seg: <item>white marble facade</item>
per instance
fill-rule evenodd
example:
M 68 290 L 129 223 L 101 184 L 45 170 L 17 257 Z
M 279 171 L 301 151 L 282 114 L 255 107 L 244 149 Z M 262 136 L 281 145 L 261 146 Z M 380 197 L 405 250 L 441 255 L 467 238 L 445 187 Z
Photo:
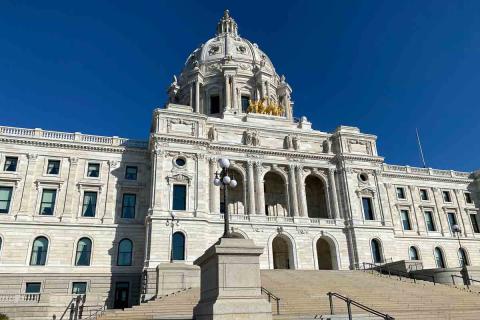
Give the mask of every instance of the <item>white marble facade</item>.
M 449 225 L 448 215 L 453 216 L 461 229 L 461 240 L 470 265 L 480 265 L 480 232 L 477 228 L 480 174 L 389 165 L 377 153 L 376 136 L 363 133 L 356 127 L 341 126 L 331 133 L 315 130 L 305 117 L 293 118 L 292 90 L 283 76 L 279 76 L 268 57 L 254 44 L 238 35 L 237 25 L 227 11 L 218 24 L 216 36 L 195 50 L 188 58 L 180 76 L 175 78 L 168 90 L 169 102 L 162 108 L 154 109 L 149 142 L 118 138 L 0 126 L 0 187 L 11 187 L 12 192 L 7 212 L 0 213 L 0 279 L 0 292 L 24 292 L 27 281 L 42 281 L 42 292 L 68 294 L 74 281 L 88 281 L 88 291 L 112 297 L 117 278 L 130 283 L 130 303 L 134 303 L 152 279 L 142 280 L 142 274 L 154 274 L 157 266 L 170 261 L 174 186 L 185 186 L 186 194 L 185 210 L 174 210 L 178 220 L 173 226 L 173 232 L 182 232 L 185 238 L 184 261 L 190 264 L 223 234 L 223 216 L 221 212 L 221 192 L 212 182 L 220 156 L 232 160 L 231 171 L 239 182 L 227 201 L 234 235 L 252 239 L 265 249 L 259 260 L 262 268 L 322 269 L 350 269 L 360 262 L 373 262 L 372 240 L 377 239 L 382 260 L 409 260 L 409 247 L 415 247 L 424 268 L 436 267 L 434 251 L 437 247 L 443 252 L 446 268 L 459 266 L 458 242 Z M 49 240 L 46 262 L 40 266 L 30 266 L 33 242 L 40 235 Z M 92 240 L 90 266 L 74 266 L 77 243 L 83 236 Z M 134 243 L 131 266 L 117 266 L 119 241 L 126 238 Z M 43 189 L 56 190 L 53 215 L 40 215 Z M 96 192 L 97 198 L 93 217 L 82 216 L 85 192 Z M 134 217 L 122 217 L 124 193 L 136 195 Z M 247 112 L 246 107 L 257 100 L 276 106 L 278 112 Z M 49 160 L 60 160 L 59 174 L 47 174 Z M 89 164 L 99 164 L 99 177 L 88 177 Z M 126 167 L 137 167 L 137 179 L 126 179 Z M 7 160 L 13 158 L 18 160 L 15 171 L 5 170 Z M 371 204 L 371 217 L 365 212 L 362 200 Z M 431 224 L 426 217 L 425 212 L 430 212 Z M 402 214 L 409 219 L 402 222 Z

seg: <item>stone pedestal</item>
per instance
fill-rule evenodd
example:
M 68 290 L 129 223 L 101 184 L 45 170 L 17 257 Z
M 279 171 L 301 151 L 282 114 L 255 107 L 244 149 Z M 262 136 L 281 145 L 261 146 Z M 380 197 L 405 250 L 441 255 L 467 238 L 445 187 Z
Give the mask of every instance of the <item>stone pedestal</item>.
M 261 296 L 261 281 L 259 263 L 259 257 L 263 252 L 263 248 L 255 245 L 253 240 L 245 239 L 222 238 L 194 262 L 201 270 L 201 294 L 199 303 L 194 309 L 194 316 L 196 320 L 231 320 L 236 319 L 261 320 L 272 319 L 271 304 Z

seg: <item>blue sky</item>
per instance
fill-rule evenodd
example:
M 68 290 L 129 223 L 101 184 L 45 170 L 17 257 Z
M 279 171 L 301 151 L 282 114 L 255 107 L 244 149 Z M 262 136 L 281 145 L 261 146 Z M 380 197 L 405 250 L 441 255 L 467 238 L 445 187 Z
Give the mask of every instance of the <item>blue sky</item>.
M 147 139 L 152 110 L 164 104 L 166 97 L 165 91 L 173 75 L 179 73 L 186 58 L 193 49 L 214 35 L 216 23 L 227 6 L 239 25 L 239 33 L 257 44 L 269 55 L 279 74 L 285 74 L 294 91 L 295 116 L 306 115 L 320 131 L 332 131 L 340 124 L 358 126 L 364 132 L 378 135 L 378 151 L 388 163 L 421 166 L 414 129 L 419 127 L 428 167 L 469 171 L 480 168 L 480 145 L 477 138 L 480 131 L 480 109 L 478 105 L 480 93 L 480 1 L 374 1 L 370 0 L 261 2 L 257 1 L 75 1 L 0 1 L 0 125 L 6 125 Z

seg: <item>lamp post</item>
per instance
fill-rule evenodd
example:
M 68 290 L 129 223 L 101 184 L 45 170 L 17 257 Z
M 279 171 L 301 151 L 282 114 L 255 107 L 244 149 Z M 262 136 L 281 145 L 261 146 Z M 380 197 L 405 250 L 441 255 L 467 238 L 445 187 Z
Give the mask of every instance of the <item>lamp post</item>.
M 171 226 L 171 236 L 170 238 L 171 242 L 170 259 L 170 263 L 174 262 L 173 261 L 173 235 L 174 225 L 179 226 L 179 220 L 176 216 L 175 212 L 171 211 L 173 212 L 170 213 L 171 219 L 166 221 L 166 226 Z
M 213 180 L 213 184 L 218 187 L 223 188 L 224 192 L 223 196 L 224 210 L 224 232 L 221 238 L 231 238 L 230 228 L 229 226 L 228 203 L 227 205 L 228 189 L 230 188 L 234 188 L 237 186 L 237 182 L 234 177 L 230 177 L 228 174 L 228 169 L 230 166 L 230 161 L 226 158 L 219 158 L 218 163 L 221 168 L 221 172 L 216 172 Z

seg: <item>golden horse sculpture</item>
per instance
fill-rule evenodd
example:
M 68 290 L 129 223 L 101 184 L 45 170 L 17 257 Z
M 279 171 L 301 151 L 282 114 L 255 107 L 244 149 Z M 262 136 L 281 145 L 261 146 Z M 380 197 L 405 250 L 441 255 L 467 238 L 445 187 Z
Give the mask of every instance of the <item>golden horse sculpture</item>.
M 282 106 L 275 104 L 272 100 L 263 98 L 259 100 L 255 101 L 249 100 L 249 106 L 247 110 L 247 113 L 254 113 L 270 115 L 279 116 L 283 116 L 284 112 L 284 110 Z

